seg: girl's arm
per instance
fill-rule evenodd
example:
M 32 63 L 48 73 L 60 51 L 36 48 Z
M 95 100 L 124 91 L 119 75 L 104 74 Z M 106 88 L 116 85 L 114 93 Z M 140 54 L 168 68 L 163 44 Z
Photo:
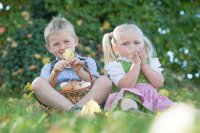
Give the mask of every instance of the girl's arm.
M 135 86 L 136 83 L 140 72 L 140 64 L 134 64 L 136 65 L 132 65 L 130 70 L 123 78 L 119 80 L 118 85 L 119 88 L 130 88 L 134 86 Z
M 140 49 L 139 50 L 139 55 L 141 59 L 141 69 L 144 74 L 151 84 L 152 85 L 156 88 L 158 88 L 162 86 L 163 86 L 164 80 L 164 78 L 162 74 L 156 71 L 151 67 L 147 64 L 146 56 L 144 50 Z
M 141 60 L 138 53 L 137 48 L 136 50 L 133 46 L 133 48 L 129 49 L 130 58 L 132 62 L 132 65 L 128 73 L 119 81 L 118 86 L 120 88 L 129 88 L 134 87 L 137 82 L 141 67 Z
M 164 82 L 164 78 L 162 74 L 156 71 L 147 64 L 145 66 L 144 64 L 141 68 L 142 71 L 151 84 L 156 88 L 162 87 Z
M 134 87 L 137 82 L 139 74 L 140 74 L 141 60 L 139 56 L 138 51 L 133 47 L 131 47 L 128 52 L 130 53 L 130 58 L 132 62 L 132 65 L 128 73 L 119 81 L 118 86 L 120 88 L 129 88 Z

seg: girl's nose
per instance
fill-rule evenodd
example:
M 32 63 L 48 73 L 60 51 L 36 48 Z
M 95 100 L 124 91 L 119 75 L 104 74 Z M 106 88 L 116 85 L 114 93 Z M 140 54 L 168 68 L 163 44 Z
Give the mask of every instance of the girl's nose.
M 131 49 L 135 49 L 137 47 L 134 45 L 130 45 L 129 49 L 130 48 Z

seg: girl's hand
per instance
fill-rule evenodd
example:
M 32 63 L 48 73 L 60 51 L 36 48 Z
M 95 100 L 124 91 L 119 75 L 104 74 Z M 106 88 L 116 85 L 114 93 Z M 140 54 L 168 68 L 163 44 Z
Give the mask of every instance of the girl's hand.
M 139 49 L 138 47 L 138 54 L 141 60 L 141 68 L 142 68 L 147 65 L 147 62 L 146 55 L 143 49 Z
M 138 53 L 137 49 L 133 48 L 132 48 L 128 51 L 130 55 L 130 58 L 134 64 L 141 64 L 141 60 Z
M 55 73 L 59 73 L 63 71 L 68 67 L 71 67 L 68 61 L 64 60 L 62 60 L 58 61 L 55 65 L 53 70 Z
M 73 70 L 74 71 L 77 73 L 82 67 L 84 63 L 78 58 L 75 57 L 73 58 L 69 61 L 69 63 L 71 66 L 71 67 Z

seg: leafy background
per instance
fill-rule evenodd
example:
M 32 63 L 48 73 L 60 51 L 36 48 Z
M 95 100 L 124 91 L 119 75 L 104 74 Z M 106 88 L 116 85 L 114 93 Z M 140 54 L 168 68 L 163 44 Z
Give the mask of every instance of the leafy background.
M 141 133 L 146 133 L 154 120 L 161 116 L 159 112 L 152 115 L 133 112 L 114 111 L 108 112 L 105 111 L 95 117 L 90 119 L 81 117 L 75 113 L 71 112 L 56 112 L 47 113 L 41 109 L 35 99 L 27 96 L 24 92 L 24 87 L 26 83 L 31 81 L 40 74 L 41 67 L 46 63 L 55 58 L 45 49 L 45 44 L 43 34 L 43 30 L 53 16 L 62 15 L 72 22 L 80 39 L 80 43 L 77 51 L 84 56 L 89 56 L 97 60 L 98 70 L 104 74 L 102 48 L 101 41 L 104 33 L 110 32 L 119 24 L 132 22 L 138 25 L 150 39 L 155 46 L 161 62 L 164 68 L 165 84 L 159 91 L 159 93 L 178 103 L 181 102 L 191 105 L 198 109 L 200 108 L 200 89 L 199 85 L 200 63 L 199 57 L 200 47 L 199 43 L 200 41 L 200 0 L 102 0 L 8 0 L 0 0 L 0 94 L 0 132 L 19 133 L 35 132 L 42 133 L 46 132 L 51 133 L 63 132 L 78 133 L 108 133 L 113 132 L 117 133 L 124 132 L 130 133 L 134 132 Z M 200 114 L 195 121 L 192 133 L 200 133 Z M 169 123 L 177 124 L 175 115 Z M 182 122 L 187 122 L 183 114 Z M 188 117 L 191 112 L 186 114 Z
M 39 75 L 41 67 L 46 63 L 54 59 L 46 50 L 43 34 L 44 29 L 53 16 L 60 15 L 65 17 L 74 24 L 75 29 L 80 39 L 80 42 L 78 50 L 83 56 L 90 56 L 96 60 L 98 66 L 98 70 L 103 74 L 103 58 L 101 41 L 104 33 L 112 31 L 114 27 L 120 24 L 133 22 L 139 26 L 150 39 L 156 48 L 160 60 L 165 70 L 166 85 L 182 84 L 185 79 L 191 84 L 199 84 L 200 66 L 200 62 L 199 58 L 200 48 L 199 41 L 200 43 L 200 1 L 194 0 L 159 0 L 161 1 L 153 0 L 98 0 L 33 0 L 7 0 L 1 2 L 0 17 L 1 15 L 0 28 L 0 57 L 0 68 L 1 72 L 0 83 L 1 86 L 9 86 L 9 88 L 18 90 L 22 89 L 26 82 L 30 82 Z

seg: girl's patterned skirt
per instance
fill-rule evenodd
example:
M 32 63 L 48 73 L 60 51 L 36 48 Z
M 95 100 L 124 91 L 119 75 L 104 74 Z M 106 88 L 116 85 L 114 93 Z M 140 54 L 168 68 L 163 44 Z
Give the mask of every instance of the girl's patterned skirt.
M 151 85 L 146 83 L 138 83 L 140 84 L 135 84 L 137 85 L 133 88 L 123 88 L 119 90 L 121 91 L 114 93 L 110 94 L 107 100 L 105 105 L 104 110 L 112 110 L 116 108 L 121 100 L 125 97 L 128 97 L 134 99 L 137 103 L 141 104 L 144 108 L 154 112 L 157 111 L 161 111 L 171 106 L 175 103 L 170 100 L 166 97 L 159 95 L 159 94 L 155 88 Z

